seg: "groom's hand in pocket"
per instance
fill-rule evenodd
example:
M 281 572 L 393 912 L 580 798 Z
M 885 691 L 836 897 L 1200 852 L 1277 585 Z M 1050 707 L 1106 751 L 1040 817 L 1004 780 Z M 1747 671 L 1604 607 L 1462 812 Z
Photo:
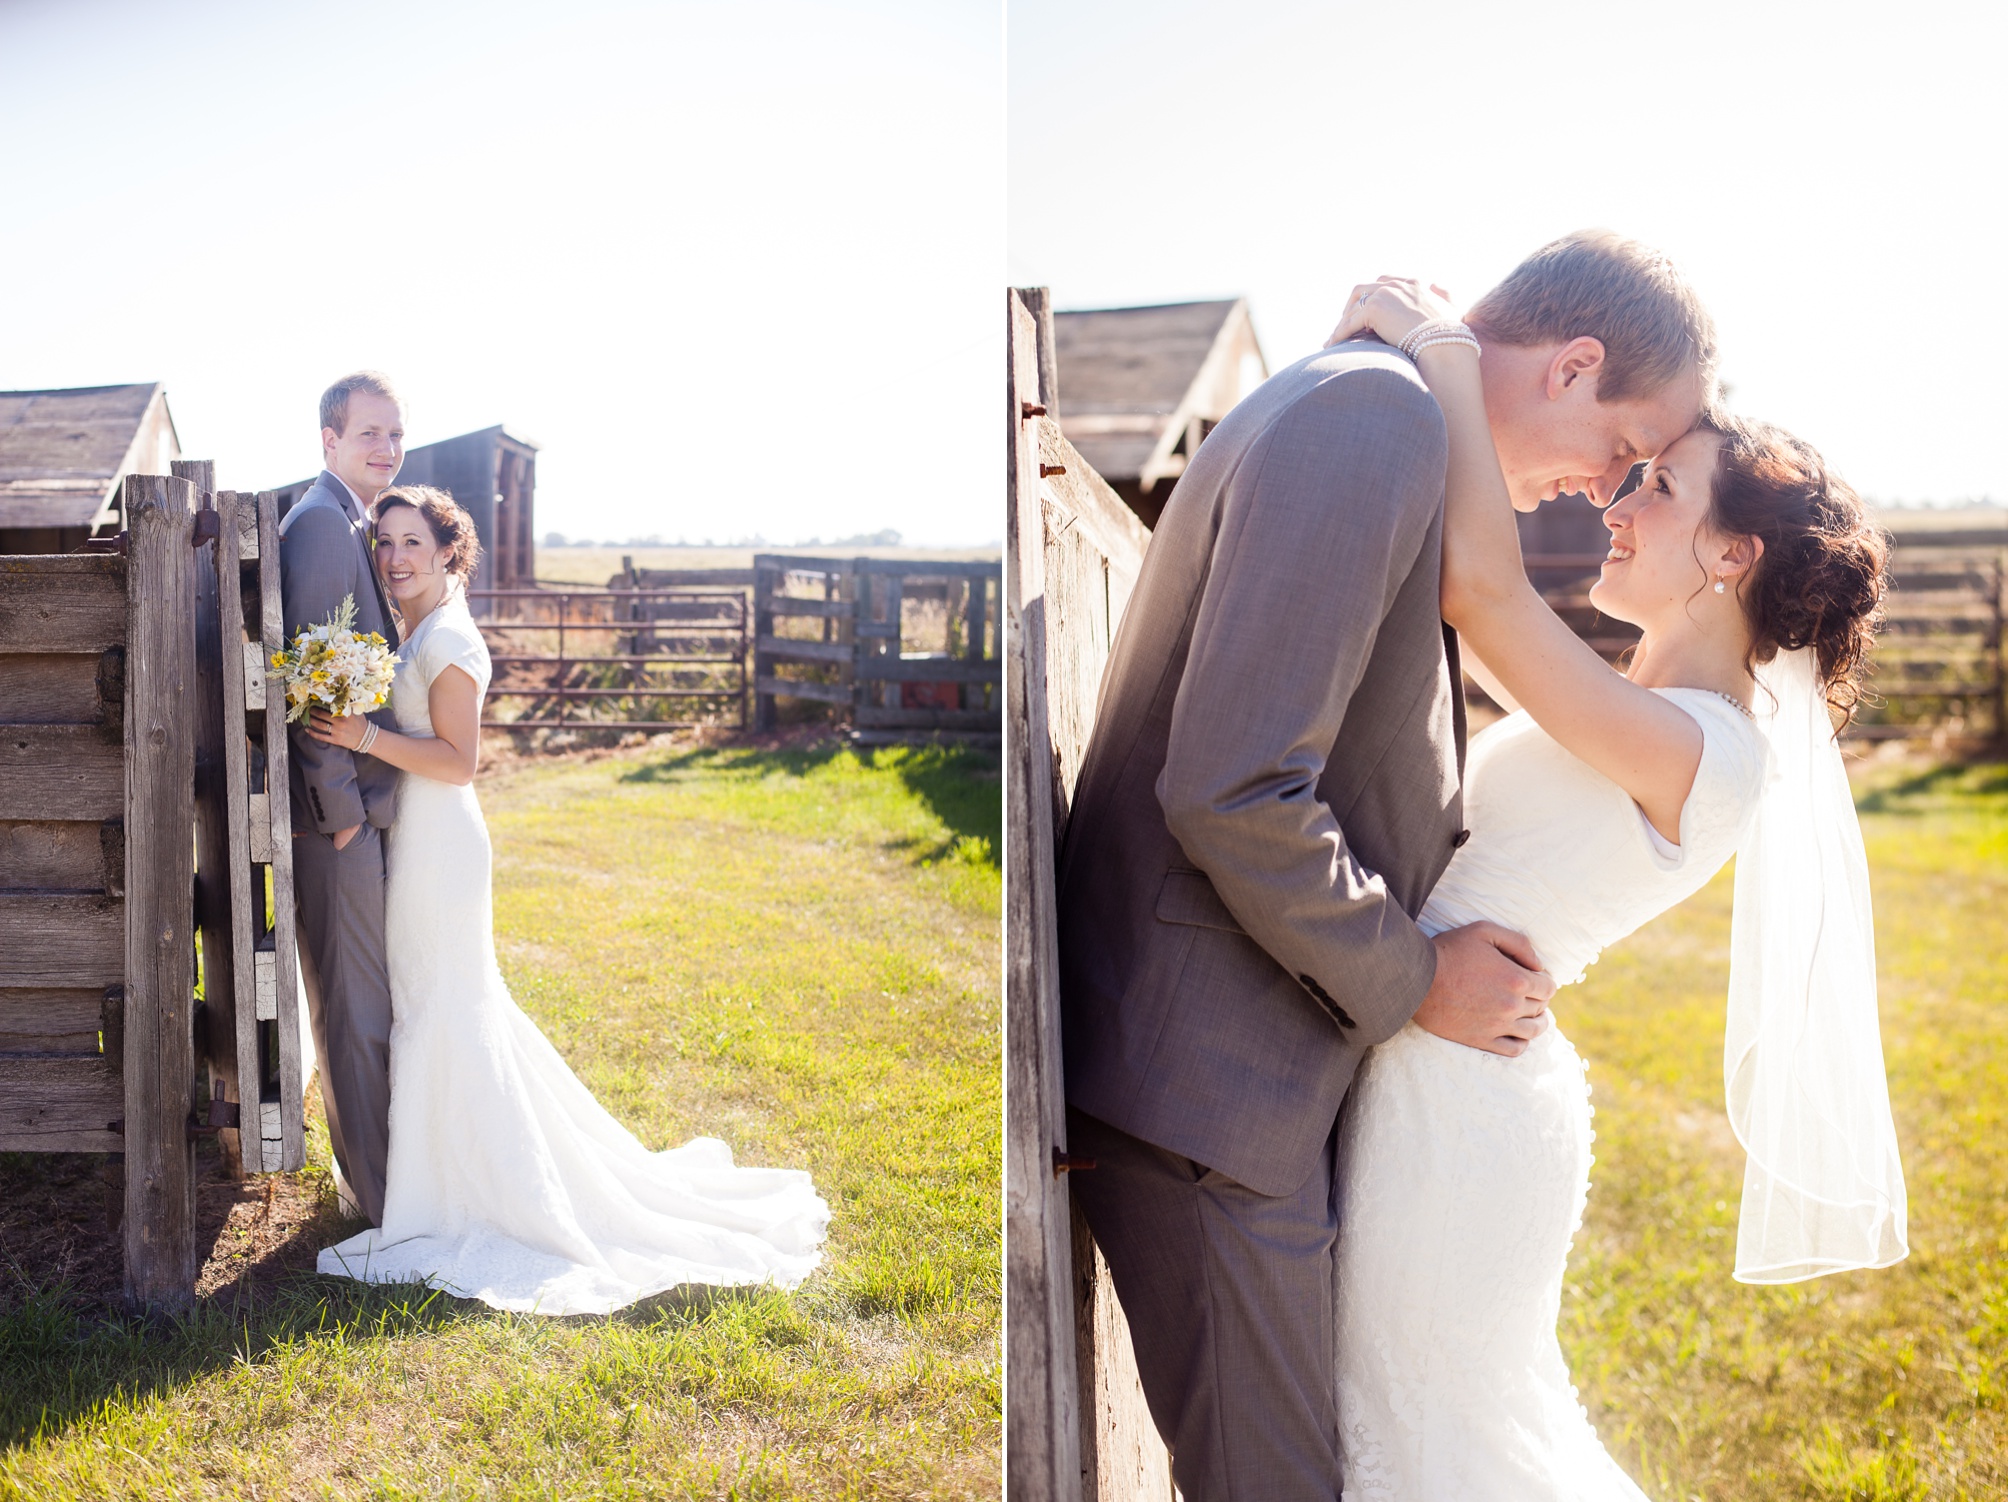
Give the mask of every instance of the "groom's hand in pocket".
M 1509 1057 L 1519 1056 L 1551 1023 L 1547 1005 L 1557 988 L 1524 935 L 1497 924 L 1481 921 L 1434 936 L 1437 966 L 1430 989 L 1412 1018 L 1420 1028 L 1451 1041 Z

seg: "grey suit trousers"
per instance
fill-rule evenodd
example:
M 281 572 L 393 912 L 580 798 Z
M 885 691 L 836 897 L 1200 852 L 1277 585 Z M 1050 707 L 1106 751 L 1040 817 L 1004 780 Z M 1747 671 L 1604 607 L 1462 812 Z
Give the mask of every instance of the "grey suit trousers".
M 389 1049 L 392 1009 L 384 951 L 386 860 L 382 830 L 365 822 L 346 847 L 337 851 L 332 838 L 309 829 L 293 840 L 298 950 L 319 1066 L 323 1101 L 334 1154 L 362 1212 L 374 1226 L 382 1223 L 388 1153 Z
M 1069 1175 L 1070 1189 L 1109 1265 L 1128 1322 L 1149 1409 L 1172 1454 L 1173 1476 L 1185 1502 L 1335 1502 L 1341 1485 L 1335 1362 L 1333 1349 L 1336 1125 L 1310 1178 L 1288 1195 L 1264 1195 L 1217 1171 L 1069 1108 L 1068 1151 L 1095 1159 L 1095 1169 Z

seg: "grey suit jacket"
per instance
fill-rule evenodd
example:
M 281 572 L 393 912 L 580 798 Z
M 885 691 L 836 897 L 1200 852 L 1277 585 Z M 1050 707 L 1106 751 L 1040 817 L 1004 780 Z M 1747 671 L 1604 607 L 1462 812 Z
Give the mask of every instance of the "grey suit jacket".
M 354 515 L 355 501 L 340 480 L 325 470 L 282 520 L 280 549 L 282 604 L 288 641 L 298 630 L 328 621 L 346 597 L 354 596 L 358 630 L 380 632 L 395 649 L 400 637 L 373 565 L 369 522 Z M 398 778 L 396 769 L 378 759 L 321 743 L 296 726 L 290 729 L 290 796 L 294 830 L 314 829 L 328 835 L 366 822 L 387 829 L 394 819 Z M 369 717 L 391 731 L 397 728 L 388 704 Z
M 1353 343 L 1305 359 L 1270 378 L 1215 427 L 1175 488 L 1153 537 L 1109 660 L 1061 857 L 1059 896 L 1063 1046 L 1069 1102 L 1093 1116 L 1271 1195 L 1294 1191 L 1314 1169 L 1364 1048 L 1396 1033 L 1421 1001 L 1434 975 L 1434 949 L 1412 920 L 1460 842 L 1463 696 L 1438 597 L 1447 440 L 1441 413 L 1409 361 L 1381 343 Z

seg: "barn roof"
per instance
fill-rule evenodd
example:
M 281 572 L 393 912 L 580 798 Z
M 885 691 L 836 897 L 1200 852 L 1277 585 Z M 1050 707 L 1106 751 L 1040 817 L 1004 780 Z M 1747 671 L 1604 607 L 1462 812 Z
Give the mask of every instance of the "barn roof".
M 104 509 L 113 487 L 121 477 L 152 404 L 163 392 L 158 383 L 98 387 L 0 392 L 0 527 L 68 527 L 89 525 Z
M 1219 385 L 1220 365 L 1242 345 L 1257 352 L 1244 298 L 1121 308 L 1056 312 L 1052 323 L 1062 431 L 1097 472 L 1112 480 L 1140 478 L 1163 466 L 1170 429 L 1187 408 L 1219 406 L 1217 394 L 1200 388 Z M 1223 408 L 1202 414 L 1211 420 L 1225 414 Z

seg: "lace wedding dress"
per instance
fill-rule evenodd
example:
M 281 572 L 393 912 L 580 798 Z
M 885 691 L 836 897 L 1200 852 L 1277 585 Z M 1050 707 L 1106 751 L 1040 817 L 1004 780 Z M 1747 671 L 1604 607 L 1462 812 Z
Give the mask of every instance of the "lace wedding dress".
M 1645 1502 L 1644 1495 L 1605 1452 L 1572 1388 L 1556 1332 L 1566 1258 L 1587 1201 L 1592 1135 L 1584 1064 L 1562 1032 L 1551 1026 L 1516 1060 L 1460 1046 L 1410 1025 L 1368 1054 L 1351 1092 L 1341 1139 L 1341 1230 L 1337 1256 L 1338 1372 L 1346 1502 Z M 1559 985 L 1577 982 L 1603 949 L 1699 889 L 1728 861 L 1757 808 L 1768 757 L 1760 730 L 1730 701 L 1698 689 L 1660 689 L 1701 725 L 1705 748 L 1674 847 L 1657 834 L 1621 788 L 1567 752 L 1521 712 L 1473 737 L 1465 786 L 1470 840 L 1457 853 L 1418 921 L 1431 934 L 1485 918 L 1524 932 Z
M 648 1150 L 600 1106 L 512 999 L 497 965 L 491 927 L 490 842 L 474 791 L 405 772 L 388 847 L 386 946 L 392 994 L 390 1145 L 383 1224 L 319 1253 L 320 1272 L 379 1282 L 419 1281 L 503 1309 L 556 1315 L 606 1312 L 678 1284 L 796 1286 L 816 1267 L 829 1212 L 805 1171 L 737 1167 L 725 1142 L 701 1137 L 660 1153 Z M 403 734 L 430 737 L 429 686 L 449 665 L 464 668 L 484 693 L 490 677 L 489 655 L 458 591 L 419 624 L 402 647 L 390 701 Z

